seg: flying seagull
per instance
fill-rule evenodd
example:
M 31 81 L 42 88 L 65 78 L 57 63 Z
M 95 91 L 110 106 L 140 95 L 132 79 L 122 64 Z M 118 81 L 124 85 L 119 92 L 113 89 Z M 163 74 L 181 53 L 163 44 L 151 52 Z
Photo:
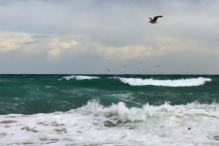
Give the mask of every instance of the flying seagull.
M 148 19 L 150 19 L 149 23 L 154 24 L 159 23 L 157 22 L 156 22 L 159 17 L 164 17 L 162 16 L 155 16 L 154 19 L 150 18 Z
M 127 66 L 123 65 L 123 67 L 127 68 Z
M 109 69 L 105 69 L 109 72 L 111 71 Z

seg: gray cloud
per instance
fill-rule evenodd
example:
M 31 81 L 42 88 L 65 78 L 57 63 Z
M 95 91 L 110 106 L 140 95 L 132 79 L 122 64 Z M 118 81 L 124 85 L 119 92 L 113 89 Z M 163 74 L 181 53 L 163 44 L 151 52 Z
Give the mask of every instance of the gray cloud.
M 131 73 L 142 73 L 142 69 L 134 64 L 140 60 L 146 64 L 146 68 L 151 68 L 144 73 L 219 73 L 217 69 L 218 65 L 213 62 L 219 62 L 218 56 L 218 52 L 219 43 L 217 39 L 219 34 L 219 19 L 217 19 L 219 12 L 217 7 L 219 2 L 211 0 L 207 1 L 203 0 L 196 0 L 192 1 L 188 0 L 171 0 L 167 1 L 157 0 L 138 0 L 134 1 L 114 0 L 93 0 L 89 1 L 73 0 L 65 0 L 61 1 L 57 0 L 17 0 L 6 1 L 0 0 L 0 16 L 1 20 L 0 27 L 0 31 L 5 32 L 24 33 L 28 35 L 24 39 L 28 38 L 31 40 L 25 41 L 17 38 L 5 39 L 6 34 L 1 36 L 0 49 L 8 50 L 8 52 L 0 52 L 2 62 L 1 67 L 5 63 L 3 72 L 15 72 L 19 70 L 26 72 L 58 73 L 60 69 L 70 73 L 105 73 L 106 66 L 112 67 L 113 73 L 123 73 L 124 69 L 119 66 L 125 63 L 134 69 L 128 71 Z M 156 15 L 163 15 L 163 18 L 158 19 L 159 24 L 153 25 L 148 23 L 148 17 L 152 17 Z M 72 45 L 70 49 L 66 49 L 63 45 L 67 45 L 73 40 L 77 42 L 77 46 Z M 48 57 L 49 53 L 55 55 L 59 54 L 60 58 L 56 60 Z M 162 68 L 158 69 L 153 67 L 157 64 L 161 64 Z M 58 39 L 59 42 L 54 45 L 53 39 Z M 9 68 L 16 63 L 18 68 Z M 128 54 L 139 54 L 133 58 Z M 71 69 L 67 68 L 70 65 L 75 66 Z M 151 55 L 144 55 L 145 52 Z M 1 42 L 7 41 L 7 44 Z M 107 54 L 111 54 L 110 58 Z M 23 55 L 22 59 L 19 55 Z M 76 72 L 73 68 L 77 68 Z M 115 56 L 121 56 L 116 58 Z M 141 49 L 137 52 L 140 47 Z

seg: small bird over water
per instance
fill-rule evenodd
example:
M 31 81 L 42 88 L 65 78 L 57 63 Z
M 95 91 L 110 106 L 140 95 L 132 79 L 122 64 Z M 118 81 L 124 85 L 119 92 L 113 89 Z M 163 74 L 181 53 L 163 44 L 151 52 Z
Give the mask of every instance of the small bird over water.
M 148 19 L 150 19 L 149 23 L 155 24 L 159 22 L 156 22 L 159 17 L 164 17 L 162 16 L 155 16 L 154 19 L 150 18 Z

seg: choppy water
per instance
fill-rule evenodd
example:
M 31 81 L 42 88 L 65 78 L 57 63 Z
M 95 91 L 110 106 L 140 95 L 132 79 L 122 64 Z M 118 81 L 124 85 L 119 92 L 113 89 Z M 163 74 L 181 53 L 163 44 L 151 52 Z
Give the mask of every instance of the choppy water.
M 219 76 L 201 75 L 101 75 L 0 75 L 0 145 L 86 145 L 136 145 L 165 146 L 189 145 L 193 146 L 219 146 Z

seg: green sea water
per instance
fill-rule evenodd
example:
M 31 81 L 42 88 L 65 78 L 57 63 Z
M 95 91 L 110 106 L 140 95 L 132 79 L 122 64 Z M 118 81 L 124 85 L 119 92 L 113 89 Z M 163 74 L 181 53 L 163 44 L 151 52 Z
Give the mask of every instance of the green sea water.
M 24 145 L 39 146 L 43 145 L 60 146 L 82 146 L 86 145 L 109 146 L 121 145 L 128 146 L 219 146 L 219 76 L 215 75 L 69 75 L 15 75 L 11 74 L 9 75 L 0 75 L 0 145 Z
M 195 102 L 202 104 L 210 104 L 219 102 L 219 76 L 215 75 L 65 75 L 51 75 L 13 74 L 8 75 L 0 75 L 0 115 L 11 114 L 25 114 L 48 113 L 59 111 L 67 111 L 79 108 L 94 100 L 106 107 L 123 101 L 128 108 L 135 107 L 140 108 L 146 104 L 157 106 L 167 103 L 171 105 L 183 105 Z

